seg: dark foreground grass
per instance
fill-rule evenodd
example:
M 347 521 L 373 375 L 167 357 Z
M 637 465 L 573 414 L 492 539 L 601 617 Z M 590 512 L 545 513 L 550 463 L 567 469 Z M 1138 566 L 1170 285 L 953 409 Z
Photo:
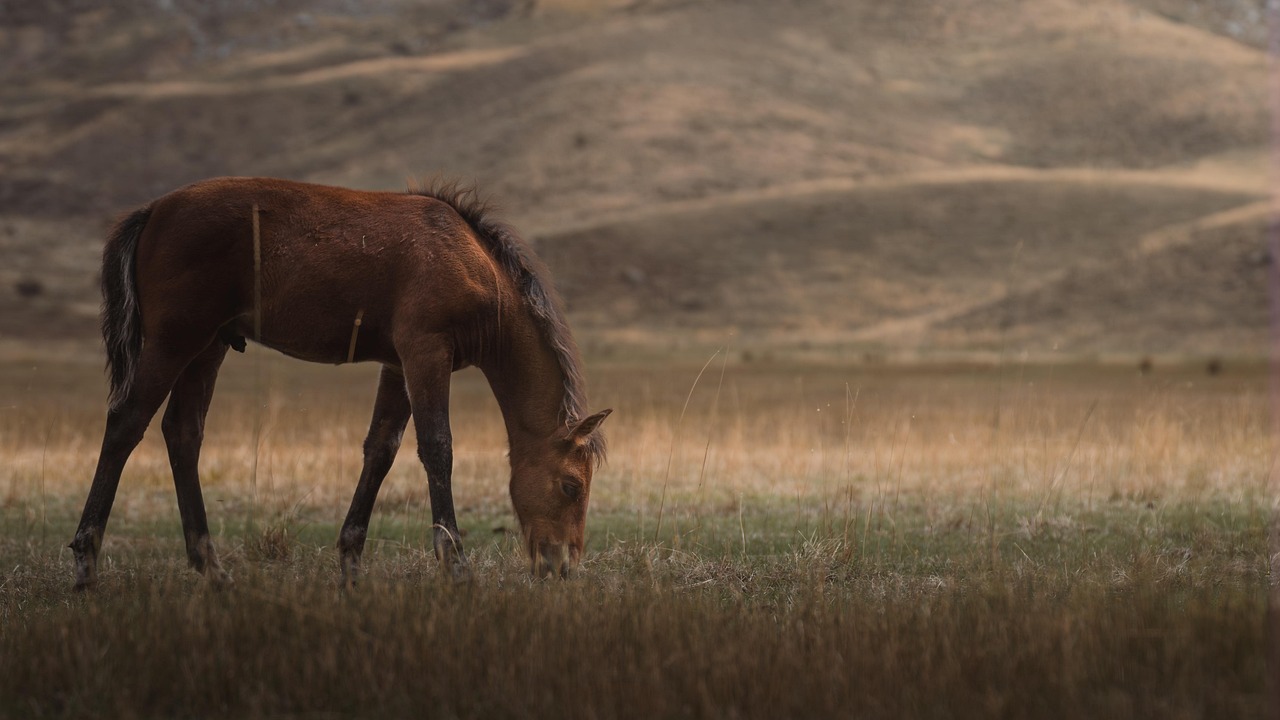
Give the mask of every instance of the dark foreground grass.
M 66 554 L 8 537 L 0 594 L 0 713 L 14 717 L 867 717 L 1256 717 L 1266 715 L 1266 550 L 1263 513 L 1229 508 L 1183 515 L 1171 507 L 1163 524 L 1108 527 L 1106 515 L 1080 516 L 1090 532 L 1023 532 L 986 541 L 962 529 L 931 530 L 904 514 L 899 531 L 911 541 L 895 549 L 884 530 L 873 530 L 862 547 L 837 536 L 812 536 L 757 554 L 735 553 L 728 527 L 709 527 L 710 536 L 730 535 L 722 547 L 690 551 L 617 540 L 594 554 L 581 576 L 569 582 L 533 582 L 524 576 L 522 559 L 501 541 L 477 546 L 475 584 L 454 589 L 441 583 L 423 545 L 382 547 L 370 561 L 370 579 L 353 595 L 338 592 L 332 550 L 295 539 L 284 554 L 254 554 L 259 537 L 224 538 L 239 582 L 231 592 L 213 592 L 179 564 L 176 543 L 121 542 L 96 594 L 72 595 Z

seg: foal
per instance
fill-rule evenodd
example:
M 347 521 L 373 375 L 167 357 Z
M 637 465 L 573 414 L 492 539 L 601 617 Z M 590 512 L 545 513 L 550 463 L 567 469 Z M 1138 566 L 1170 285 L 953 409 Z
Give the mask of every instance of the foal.
M 374 361 L 382 366 L 360 477 L 338 541 L 344 584 L 354 584 L 376 496 L 394 458 L 410 415 L 414 419 L 420 458 L 427 471 L 436 554 L 449 578 L 463 582 L 471 576 L 456 523 L 451 487 L 452 449 L 448 407 L 451 372 L 476 365 L 488 379 L 503 414 L 509 438 L 510 492 L 535 577 L 568 576 L 581 558 L 592 474 L 606 450 L 599 426 L 611 410 L 588 415 L 581 359 L 544 266 L 512 228 L 494 220 L 474 194 L 449 186 L 405 193 L 368 192 L 264 178 L 218 178 L 183 187 L 130 214 L 116 227 L 104 250 L 102 326 L 111 385 L 106 428 L 99 460 L 79 527 L 73 540 L 77 590 L 95 585 L 97 557 L 124 464 L 166 396 L 170 399 L 161 424 L 171 462 L 189 563 L 217 586 L 229 582 L 211 543 L 197 469 L 205 419 L 219 368 L 229 347 L 244 350 L 245 337 L 302 360 L 327 363 Z

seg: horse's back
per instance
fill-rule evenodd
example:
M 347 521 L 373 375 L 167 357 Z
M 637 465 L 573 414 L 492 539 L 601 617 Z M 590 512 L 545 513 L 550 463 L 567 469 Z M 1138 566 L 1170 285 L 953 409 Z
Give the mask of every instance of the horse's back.
M 448 332 L 450 326 L 483 313 L 497 290 L 493 263 L 475 241 L 472 229 L 447 203 L 411 194 L 363 191 L 266 178 L 218 178 L 187 185 L 155 201 L 137 256 L 139 296 L 156 324 L 195 326 L 211 336 L 224 326 L 291 355 L 322 362 L 370 359 L 394 363 L 397 332 Z

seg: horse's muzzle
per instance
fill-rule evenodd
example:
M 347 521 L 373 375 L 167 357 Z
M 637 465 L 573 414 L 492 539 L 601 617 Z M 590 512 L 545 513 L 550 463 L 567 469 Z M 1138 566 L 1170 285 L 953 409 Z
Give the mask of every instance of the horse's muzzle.
M 577 559 L 568 544 L 541 542 L 532 558 L 532 573 L 536 578 L 541 579 L 548 577 L 566 579 L 571 576 L 577 565 Z

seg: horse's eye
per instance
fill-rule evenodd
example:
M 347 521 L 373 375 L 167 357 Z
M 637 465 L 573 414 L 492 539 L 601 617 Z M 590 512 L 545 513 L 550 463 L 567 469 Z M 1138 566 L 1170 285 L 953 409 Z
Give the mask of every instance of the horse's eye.
M 582 485 L 575 480 L 567 479 L 561 481 L 560 487 L 562 491 L 571 501 L 576 501 L 582 493 Z

